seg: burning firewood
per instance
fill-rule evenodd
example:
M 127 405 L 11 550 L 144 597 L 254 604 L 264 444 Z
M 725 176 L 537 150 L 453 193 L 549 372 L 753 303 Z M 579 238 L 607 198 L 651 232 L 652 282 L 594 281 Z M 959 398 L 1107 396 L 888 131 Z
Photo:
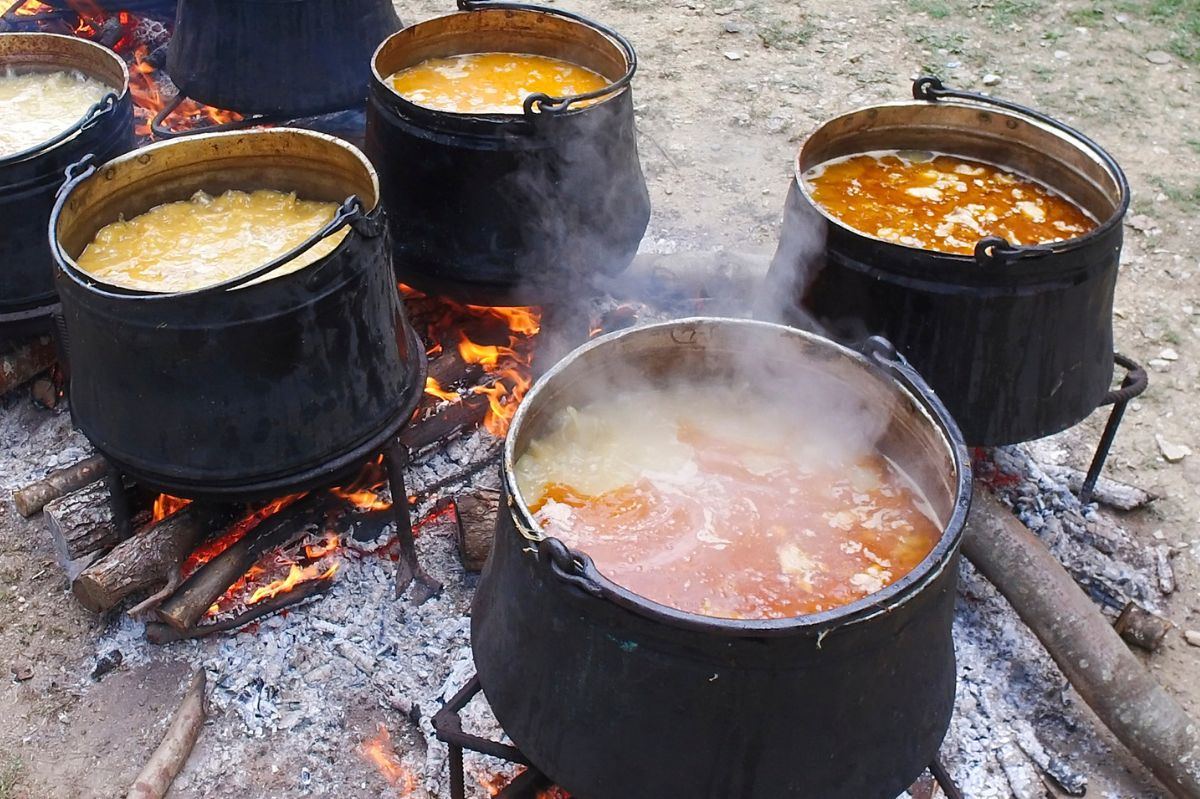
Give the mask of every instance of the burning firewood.
M 14 492 L 13 501 L 18 511 L 23 517 L 28 518 L 41 511 L 49 502 L 85 487 L 104 476 L 109 470 L 108 462 L 101 455 L 94 455 L 68 467 L 52 472 L 44 478 Z
M 456 535 L 461 562 L 467 571 L 476 572 L 481 571 L 491 551 L 500 499 L 500 492 L 494 489 L 476 488 L 466 492 L 455 499 L 457 520 Z
M 134 593 L 168 582 L 184 560 L 200 540 L 208 525 L 207 516 L 203 509 L 189 505 L 173 515 L 125 540 L 82 572 L 72 583 L 72 591 L 83 606 L 97 613 L 109 610 Z
M 290 591 L 282 593 L 258 603 L 235 617 L 210 624 L 200 625 L 181 631 L 167 624 L 150 622 L 146 626 L 146 639 L 155 644 L 163 644 L 179 640 L 201 638 L 217 633 L 236 630 L 261 618 L 302 603 L 313 597 L 324 594 L 332 585 L 331 579 L 315 579 L 298 585 Z
M 324 518 L 330 502 L 339 502 L 339 498 L 325 492 L 314 492 L 295 502 L 261 522 L 243 537 L 206 563 L 189 577 L 173 595 L 162 603 L 156 612 L 159 620 L 182 632 L 194 628 L 213 603 L 267 552 L 278 547 L 288 546 L 306 535 L 310 526 Z
M 1151 677 L 1083 591 L 1043 544 L 981 484 L 977 484 L 962 551 L 987 579 L 995 585 L 1039 639 L 1075 689 L 1107 727 L 1176 795 L 1190 799 L 1200 799 L 1200 725 Z
M 166 796 L 176 776 L 188 759 L 200 734 L 205 720 L 206 673 L 202 668 L 197 670 L 164 738 L 136 779 L 128 794 L 126 799 L 161 799 Z
M 485 417 L 490 406 L 488 398 L 483 395 L 469 395 L 456 402 L 442 404 L 432 413 L 427 416 L 417 418 L 400 433 L 400 441 L 414 454 L 436 445 L 440 445 L 478 427 Z
M 57 359 L 56 349 L 51 338 L 47 336 L 42 336 L 20 345 L 0 355 L 0 395 L 6 394 L 10 391 L 26 383 L 53 366 Z
M 91 554 L 109 550 L 126 538 L 114 522 L 107 485 L 102 481 L 97 481 L 81 489 L 47 503 L 44 508 L 46 527 L 52 538 L 60 563 L 65 568 Z

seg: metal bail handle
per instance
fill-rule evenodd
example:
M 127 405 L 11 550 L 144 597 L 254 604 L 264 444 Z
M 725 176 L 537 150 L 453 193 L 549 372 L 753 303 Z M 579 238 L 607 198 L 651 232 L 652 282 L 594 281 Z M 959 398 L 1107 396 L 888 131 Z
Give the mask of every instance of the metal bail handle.
M 52 148 L 80 132 L 90 130 L 106 115 L 115 109 L 119 100 L 116 94 L 109 92 L 87 110 L 83 116 L 72 125 L 52 138 L 38 144 L 33 147 L 13 154 L 0 159 L 0 166 L 21 161 Z
M 622 77 L 601 89 L 583 94 L 561 97 L 553 97 L 544 93 L 532 93 L 525 98 L 523 105 L 525 115 L 532 118 L 538 115 L 554 115 L 564 112 L 577 103 L 600 99 L 617 93 L 630 85 L 637 69 L 637 54 L 629 40 L 614 29 L 587 17 L 565 10 L 523 3 L 505 2 L 501 0 L 457 0 L 457 9 L 466 12 L 489 9 L 528 11 L 555 15 L 595 29 L 615 42 L 623 51 L 629 68 Z
M 581 553 L 574 553 L 559 539 L 549 536 L 538 543 L 539 561 L 548 567 L 555 578 L 576 588 L 593 597 L 603 598 L 605 594 L 601 586 L 587 576 L 588 572 L 594 570 L 594 566 L 588 556 Z

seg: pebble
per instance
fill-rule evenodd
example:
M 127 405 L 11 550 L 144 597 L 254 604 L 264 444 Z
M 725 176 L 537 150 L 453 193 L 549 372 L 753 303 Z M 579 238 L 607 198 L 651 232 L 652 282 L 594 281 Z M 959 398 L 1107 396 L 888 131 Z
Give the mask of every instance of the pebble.
M 1153 50 L 1143 54 L 1146 60 L 1153 64 L 1160 65 L 1170 64 L 1173 60 L 1170 54 L 1160 50 Z
M 1188 644 L 1196 647 L 1200 647 L 1200 631 L 1194 630 L 1188 630 L 1184 632 L 1184 638 Z
M 22 660 L 17 660 L 12 664 L 11 669 L 14 679 L 18 682 L 23 682 L 32 678 L 33 674 L 33 670 L 32 666 L 28 661 Z
M 1053 52 L 1054 58 L 1061 60 L 1068 59 L 1070 55 L 1067 51 L 1063 50 L 1057 50 Z
M 1138 214 L 1127 217 L 1126 222 L 1129 226 L 1138 231 L 1144 233 L 1154 230 L 1157 226 L 1153 219 L 1145 214 Z
M 1188 455 L 1192 454 L 1192 450 L 1186 445 L 1173 443 L 1168 441 L 1160 434 L 1156 434 L 1155 439 L 1161 453 L 1166 460 L 1171 463 L 1177 463 L 1185 459 Z
M 724 51 L 724 57 L 729 60 L 734 61 L 740 61 L 743 57 L 743 53 L 739 51 Z
M 732 21 L 728 21 L 724 23 L 723 29 L 726 33 L 733 34 L 740 33 L 743 29 L 739 23 Z
M 1179 358 L 1177 351 L 1172 348 L 1165 348 L 1160 351 L 1158 358 L 1168 361 L 1177 361 Z
M 988 73 L 983 76 L 982 80 L 982 84 L 986 86 L 995 86 L 1000 84 L 1002 80 L 1000 76 L 993 73 Z

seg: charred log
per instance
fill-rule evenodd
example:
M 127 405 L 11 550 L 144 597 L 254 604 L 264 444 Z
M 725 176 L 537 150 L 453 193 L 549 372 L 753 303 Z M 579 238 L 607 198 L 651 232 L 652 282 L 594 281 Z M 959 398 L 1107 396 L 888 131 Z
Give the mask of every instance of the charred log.
M 42 336 L 20 345 L 0 355 L 0 395 L 6 394 L 10 391 L 28 382 L 52 367 L 57 359 L 56 349 L 50 336 Z
M 325 492 L 313 492 L 261 522 L 240 539 L 193 573 L 171 597 L 162 603 L 156 613 L 160 621 L 182 632 L 195 627 L 210 606 L 256 562 L 269 550 L 294 543 L 306 534 L 311 526 L 317 523 L 324 517 L 329 503 L 340 501 Z
M 167 624 L 151 622 L 146 625 L 146 636 L 148 641 L 155 644 L 163 644 L 180 640 L 201 638 L 217 633 L 234 631 L 259 619 L 299 604 L 311 598 L 324 594 L 334 583 L 329 579 L 315 579 L 298 585 L 292 590 L 264 600 L 233 618 L 210 624 L 196 626 L 181 631 Z
M 167 582 L 199 542 L 208 528 L 208 514 L 193 503 L 171 516 L 123 541 L 103 557 L 84 570 L 72 584 L 73 593 L 83 606 L 97 613 L 109 610 L 131 595 Z
M 14 492 L 13 501 L 18 511 L 23 517 L 28 518 L 41 511 L 49 502 L 85 487 L 103 477 L 109 469 L 108 463 L 101 455 L 94 455 L 69 467 L 52 472 L 44 478 Z
M 1114 630 L 1129 644 L 1151 652 L 1159 650 L 1171 628 L 1171 622 L 1142 608 L 1135 603 L 1129 602 L 1114 624 Z
M 436 444 L 440 444 L 458 437 L 478 427 L 486 416 L 489 406 L 488 397 L 481 395 L 468 395 L 459 402 L 443 404 L 428 416 L 415 418 L 400 434 L 400 441 L 414 455 Z
M 455 499 L 457 521 L 456 534 L 460 559 L 465 569 L 472 572 L 481 571 L 491 551 L 495 530 L 496 518 L 499 511 L 500 491 L 492 489 L 478 488 L 464 493 Z

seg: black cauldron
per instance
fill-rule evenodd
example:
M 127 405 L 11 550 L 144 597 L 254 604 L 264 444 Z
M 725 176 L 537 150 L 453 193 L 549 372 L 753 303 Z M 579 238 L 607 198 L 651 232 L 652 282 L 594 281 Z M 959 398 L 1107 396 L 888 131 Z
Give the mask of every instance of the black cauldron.
M 959 547 L 971 492 L 969 459 L 955 424 L 917 374 L 881 339 L 871 339 L 862 355 L 811 334 L 760 322 L 706 318 L 650 325 L 602 337 L 575 351 L 537 382 L 514 418 L 504 453 L 504 492 L 493 551 L 483 573 L 472 608 L 472 651 L 483 691 L 503 728 L 530 761 L 571 794 L 596 799 L 640 797 L 815 799 L 891 799 L 907 788 L 933 759 L 949 724 L 955 692 L 955 660 L 951 635 Z M 633 370 L 649 382 L 678 375 L 721 381 L 751 351 L 775 353 L 780 374 L 842 387 L 847 403 L 860 403 L 884 423 L 878 448 L 920 485 L 945 528 L 931 555 L 902 580 L 851 605 L 805 617 L 779 620 L 725 620 L 689 614 L 646 600 L 605 578 L 586 555 L 542 534 L 522 497 L 514 473 L 515 462 L 560 407 L 587 403 L 589 390 L 609 375 L 616 384 Z
M 67 167 L 90 153 L 105 161 L 133 147 L 133 116 L 127 69 L 120 56 L 96 44 L 68 36 L 40 33 L 0 33 L 0 69 L 35 70 L 77 70 L 110 86 L 113 90 L 74 125 L 53 138 L 23 152 L 0 157 L 0 216 L 3 232 L 0 237 L 0 322 L 8 332 L 23 332 L 9 327 L 11 323 L 26 327 L 48 326 L 49 317 L 57 302 L 53 278 L 53 261 L 46 233 L 55 197 Z
M 401 280 L 428 291 L 491 304 L 541 302 L 596 275 L 619 273 L 631 262 L 650 218 L 649 196 L 638 157 L 631 86 L 638 60 L 632 46 L 618 33 L 570 12 L 515 4 L 459 2 L 464 11 L 412 25 L 383 42 L 373 60 L 366 151 L 379 170 L 396 249 L 396 269 Z M 520 52 L 556 57 L 584 66 L 613 81 L 600 92 L 563 99 L 530 94 L 522 114 L 467 114 L 431 110 L 406 100 L 387 84 L 389 75 L 427 59 L 476 52 Z
M 402 26 L 391 0 L 178 0 L 175 31 L 168 52 L 168 73 L 183 93 L 208 105 L 242 112 L 300 117 L 360 106 L 366 99 L 371 54 L 382 40 Z
M 928 381 L 954 416 L 970 445 L 991 446 L 1030 440 L 1066 429 L 1096 410 L 1109 391 L 1114 369 L 1112 307 L 1122 241 L 1122 222 L 1130 200 L 1129 186 L 1118 164 L 1107 152 L 1077 131 L 1036 111 L 981 95 L 946 90 L 934 79 L 922 79 L 914 85 L 915 101 L 886 104 L 851 112 L 822 125 L 805 143 L 798 156 L 779 246 L 768 281 L 768 295 L 788 297 L 796 303 L 783 313 L 783 321 L 806 323 L 813 316 L 835 337 L 850 342 L 875 334 L 887 337 Z M 972 256 L 934 252 L 877 239 L 846 226 L 814 203 L 801 176 L 814 165 L 842 156 L 886 148 L 943 152 L 1001 165 L 1041 181 L 1083 206 L 1100 224 L 1090 233 L 1071 240 L 1036 246 L 1012 246 L 1001 239 L 983 239 Z
M 330 136 L 281 127 L 251 132 L 204 134 L 154 145 L 74 176 L 60 194 L 51 224 L 70 366 L 71 409 L 77 425 L 104 456 L 147 485 L 184 497 L 271 496 L 335 480 L 338 465 L 356 469 L 406 423 L 424 387 L 425 351 L 406 320 L 392 272 L 389 243 L 374 171 L 359 150 Z M 232 188 L 292 190 L 304 198 L 344 203 L 334 221 L 304 244 L 270 264 L 216 286 L 183 293 L 153 294 L 107 286 L 80 269 L 74 260 L 101 227 L 123 215 L 129 218 L 161 203 L 189 198 L 197 189 L 216 194 Z M 330 254 L 299 270 L 251 284 L 346 225 L 351 230 Z

